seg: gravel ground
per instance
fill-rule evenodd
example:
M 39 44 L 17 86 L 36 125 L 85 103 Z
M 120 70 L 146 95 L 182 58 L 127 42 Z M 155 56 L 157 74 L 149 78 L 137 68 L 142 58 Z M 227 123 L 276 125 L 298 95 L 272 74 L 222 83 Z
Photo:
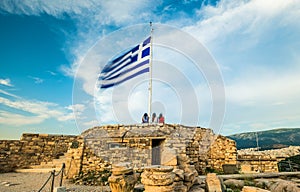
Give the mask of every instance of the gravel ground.
M 51 173 L 1 173 L 0 176 L 0 192 L 37 192 L 43 185 L 49 177 Z M 75 185 L 69 182 L 68 180 L 64 179 L 63 182 L 63 186 L 65 186 L 68 192 L 103 192 L 110 191 L 109 187 L 93 186 L 83 186 Z M 50 181 L 41 192 L 49 192 L 50 190 L 50 185 Z M 55 187 L 59 187 L 59 182 L 60 176 L 55 178 Z

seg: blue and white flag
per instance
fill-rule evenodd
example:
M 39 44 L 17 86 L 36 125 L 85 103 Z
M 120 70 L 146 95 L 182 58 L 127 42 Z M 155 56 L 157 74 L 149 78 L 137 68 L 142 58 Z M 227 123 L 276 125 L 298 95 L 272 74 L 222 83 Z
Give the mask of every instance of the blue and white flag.
M 109 88 L 115 86 L 124 82 L 141 74 L 149 72 L 150 68 L 150 45 L 151 37 L 148 37 L 147 39 L 124 54 L 118 57 L 107 63 L 101 72 L 99 78 L 100 84 L 100 88 Z

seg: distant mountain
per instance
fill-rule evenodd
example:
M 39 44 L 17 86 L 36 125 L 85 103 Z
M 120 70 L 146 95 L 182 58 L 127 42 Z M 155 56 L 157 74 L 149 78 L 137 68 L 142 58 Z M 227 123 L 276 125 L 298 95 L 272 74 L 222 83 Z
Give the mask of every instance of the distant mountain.
M 300 128 L 279 128 L 281 129 L 276 129 L 265 131 L 263 131 L 257 132 L 258 144 L 260 148 L 260 149 L 264 150 L 271 149 L 276 149 L 285 147 L 293 145 L 294 146 L 300 146 Z M 239 149 L 249 148 L 253 148 L 257 147 L 256 136 L 256 132 L 248 132 L 246 133 L 236 134 L 228 136 L 227 137 L 232 139 L 236 141 L 238 150 Z

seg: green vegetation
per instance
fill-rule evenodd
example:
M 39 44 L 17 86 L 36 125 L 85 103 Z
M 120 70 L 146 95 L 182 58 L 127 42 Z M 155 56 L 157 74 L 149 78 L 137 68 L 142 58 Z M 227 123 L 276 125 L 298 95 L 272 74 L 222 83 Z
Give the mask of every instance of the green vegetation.
M 220 175 L 225 174 L 223 172 L 209 167 L 208 166 L 205 170 L 206 174 L 209 173 L 217 173 L 215 174 Z
M 101 186 L 108 185 L 108 178 L 110 177 L 111 173 L 110 171 L 106 170 L 105 170 L 101 172 L 97 171 L 89 171 L 86 173 L 81 173 L 77 176 L 74 177 L 71 181 L 76 184 L 83 185 Z
M 296 155 L 296 156 L 289 157 L 284 160 L 279 162 L 278 165 L 279 170 L 280 172 L 285 171 L 283 172 L 288 171 L 300 171 L 300 155 Z

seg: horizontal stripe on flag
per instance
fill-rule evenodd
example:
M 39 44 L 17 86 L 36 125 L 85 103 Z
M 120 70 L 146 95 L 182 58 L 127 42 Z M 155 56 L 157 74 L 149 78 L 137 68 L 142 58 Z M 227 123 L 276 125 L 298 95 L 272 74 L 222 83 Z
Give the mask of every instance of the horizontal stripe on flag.
M 126 81 L 135 77 L 144 73 L 146 73 L 150 71 L 150 68 L 148 67 L 143 69 L 142 69 L 137 72 L 134 73 L 126 76 L 125 78 L 119 81 L 110 83 L 102 83 L 100 88 L 108 88 L 122 83 Z
M 139 45 L 135 47 L 121 56 L 116 59 L 115 59 L 107 64 L 104 68 L 101 73 L 105 73 L 110 71 L 117 67 L 118 67 L 119 64 L 122 63 L 128 59 L 131 59 L 134 52 L 135 54 L 139 49 Z
M 130 57 L 123 60 L 121 61 L 123 62 L 119 63 L 120 64 L 116 66 L 112 68 L 111 69 L 111 70 L 106 73 L 105 74 L 101 76 L 104 80 L 105 79 L 116 73 L 121 72 L 123 71 L 121 70 L 126 70 L 123 68 L 128 68 L 130 64 L 132 64 L 138 60 L 138 56 L 137 54 L 133 56 L 130 56 Z
M 149 37 L 139 45 L 136 46 L 131 49 L 123 54 L 124 55 L 119 56 L 108 63 L 103 69 L 99 77 L 100 85 L 101 88 L 108 88 L 121 83 L 125 81 L 135 77 L 139 75 L 150 71 L 149 67 L 150 57 L 150 45 L 151 37 Z
M 126 77 L 132 76 L 134 73 L 138 73 L 140 71 L 148 68 L 149 70 L 149 60 L 147 60 L 139 64 L 140 66 L 134 69 L 127 72 L 128 73 L 123 73 L 123 74 L 118 76 L 118 77 L 108 80 L 102 80 L 101 84 L 119 84 L 119 82 L 124 82 L 123 80 L 125 79 L 130 80 Z
M 101 80 L 111 80 L 116 78 L 122 75 L 123 74 L 129 73 L 129 72 L 134 70 L 138 68 L 143 66 L 144 65 L 149 64 L 149 60 L 144 60 L 146 61 L 143 61 L 126 70 L 121 73 L 116 73 L 115 75 L 107 77 L 107 78 Z

